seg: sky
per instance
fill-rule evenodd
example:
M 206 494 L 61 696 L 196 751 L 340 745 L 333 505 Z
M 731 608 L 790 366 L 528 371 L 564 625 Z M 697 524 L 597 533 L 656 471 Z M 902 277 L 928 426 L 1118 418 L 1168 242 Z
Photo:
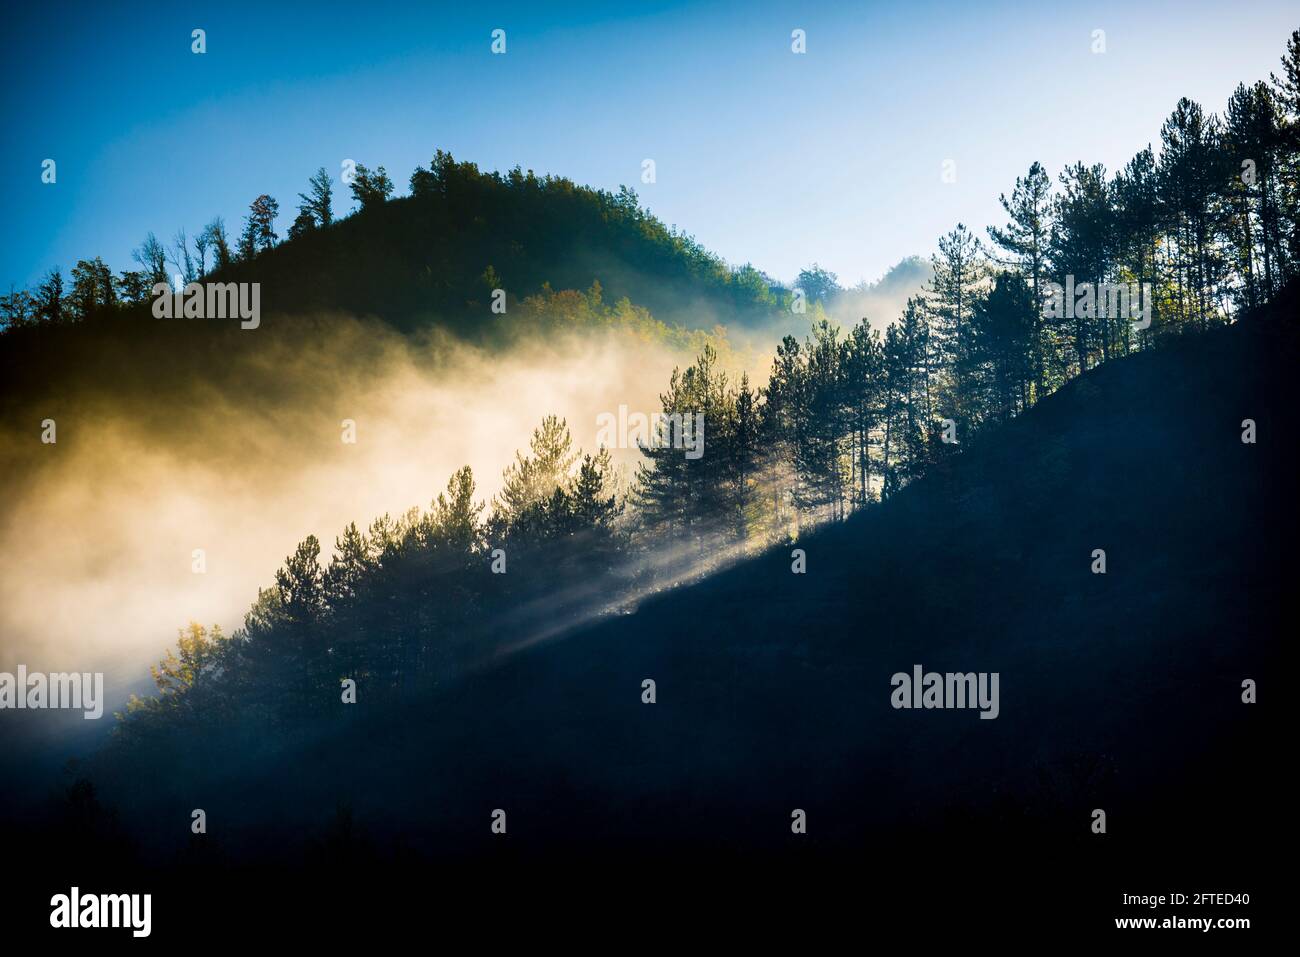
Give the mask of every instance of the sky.
M 610 190 L 629 184 L 653 213 L 736 265 L 748 262 L 784 281 L 815 261 L 847 285 L 876 279 L 905 255 L 931 253 L 938 237 L 961 221 L 979 231 L 1002 220 L 996 199 L 1037 159 L 1054 175 L 1076 160 L 1117 168 L 1150 142 L 1181 95 L 1219 113 L 1237 82 L 1268 78 L 1300 18 L 1291 2 L 1047 3 L 675 3 L 511 4 L 477 3 L 221 3 L 22 4 L 0 13 L 0 93 L 5 119 L 0 137 L 0 286 L 34 285 L 49 268 L 100 255 L 116 272 L 133 266 L 130 253 L 151 230 L 166 242 L 182 227 L 192 236 L 216 214 L 237 234 L 249 201 L 264 191 L 280 200 L 279 233 L 284 236 L 311 172 L 322 165 L 336 178 L 335 215 L 354 207 L 340 176 L 344 159 L 386 168 L 403 195 L 411 171 L 441 148 L 490 170 L 519 166 Z M 191 52 L 195 28 L 206 31 L 206 53 Z M 506 53 L 490 51 L 495 29 L 505 30 Z M 41 182 L 45 159 L 56 160 L 56 182 Z M 805 30 L 806 53 L 793 53 L 791 34 Z M 655 162 L 655 183 L 641 182 L 645 159 Z M 1104 31 L 1105 53 L 1093 53 L 1096 30 Z M 950 159 L 956 182 L 942 181 Z

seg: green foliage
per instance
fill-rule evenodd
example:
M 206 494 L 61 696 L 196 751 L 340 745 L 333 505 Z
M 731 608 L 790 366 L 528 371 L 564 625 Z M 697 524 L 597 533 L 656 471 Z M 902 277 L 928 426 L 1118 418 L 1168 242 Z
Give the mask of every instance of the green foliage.
M 695 363 L 684 371 L 674 368 L 667 390 L 659 396 L 664 418 L 652 423 L 649 444 L 640 446 L 644 461 L 639 464 L 634 495 L 643 522 L 654 529 L 655 537 L 690 544 L 702 553 L 716 532 L 718 520 L 743 506 L 737 497 L 743 490 L 736 482 L 737 471 L 729 460 L 739 451 L 733 444 L 737 394 L 728 384 L 726 375 L 718 368 L 717 353 L 711 346 L 705 346 Z M 694 444 L 703 443 L 701 455 L 687 454 Z M 699 430 L 699 416 L 703 416 L 703 431 Z
M 547 416 L 533 434 L 530 445 L 530 455 L 516 454 L 516 461 L 503 472 L 503 488 L 493 503 L 495 516 L 509 528 L 521 523 L 532 509 L 545 504 L 569 477 L 573 466 L 580 453 L 573 449 L 571 436 L 565 421 L 555 416 Z
M 839 289 L 837 276 L 814 263 L 800 272 L 795 282 L 795 288 L 802 290 L 809 305 L 815 302 L 824 304 L 828 303 Z
M 69 294 L 70 305 L 77 315 L 88 317 L 97 313 L 111 309 L 117 302 L 117 287 L 110 268 L 97 256 L 93 261 L 79 261 L 73 268 L 71 274 L 71 288 Z
M 542 333 L 548 336 L 563 332 L 598 331 L 616 332 L 642 344 L 660 343 L 677 350 L 698 353 L 707 346 L 725 354 L 730 352 L 723 327 L 716 327 L 711 331 L 685 328 L 677 324 L 670 325 L 655 319 L 647 309 L 632 303 L 625 297 L 610 305 L 604 301 L 602 286 L 597 280 L 585 292 L 578 290 L 555 290 L 545 283 L 540 291 L 509 307 L 523 321 L 514 328 L 530 335 Z
M 210 630 L 192 621 L 185 629 L 179 630 L 175 649 L 167 649 L 164 658 L 150 670 L 158 694 L 144 699 L 132 694 L 128 702 L 126 715 L 133 729 L 157 727 L 161 722 L 190 723 L 229 715 L 229 699 L 222 694 L 221 680 L 231 666 L 233 647 L 231 642 L 215 624 Z

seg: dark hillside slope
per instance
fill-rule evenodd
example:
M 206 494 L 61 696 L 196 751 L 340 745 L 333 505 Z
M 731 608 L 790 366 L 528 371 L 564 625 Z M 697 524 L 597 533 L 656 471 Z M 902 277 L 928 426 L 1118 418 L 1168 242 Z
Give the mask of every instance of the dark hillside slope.
M 942 915 L 979 902 L 1028 917 L 1077 910 L 1081 894 L 1099 918 L 1122 915 L 1120 892 L 1249 891 L 1261 874 L 1242 869 L 1242 847 L 1277 863 L 1284 795 L 1282 644 L 1296 633 L 1291 570 L 1295 525 L 1296 300 L 1292 294 L 1264 315 L 1094 370 L 875 510 L 804 537 L 808 573 L 791 574 L 789 550 L 772 551 L 695 585 L 643 601 L 635 613 L 524 650 L 395 715 L 355 714 L 347 726 L 274 754 L 203 755 L 193 776 L 119 784 L 104 793 L 133 820 L 186 819 L 200 794 L 211 819 L 226 822 L 212 839 L 218 874 L 249 861 L 328 870 L 331 888 L 357 890 L 340 875 L 421 874 L 456 901 L 518 878 L 546 901 L 565 895 L 558 862 L 588 861 L 615 894 L 655 886 L 683 907 L 703 906 L 718 886 L 753 894 L 794 883 L 817 893 L 818 907 L 845 896 L 866 915 L 905 906 Z M 975 710 L 893 710 L 890 676 L 919 664 L 927 670 L 1000 673 L 1000 716 L 982 721 Z M 215 864 L 182 854 L 178 866 L 193 880 Z M 508 836 L 489 833 L 492 809 L 508 810 Z M 1242 679 L 1258 681 L 1259 704 L 1242 703 Z M 807 835 L 790 833 L 794 808 L 807 811 Z M 1256 420 L 1258 444 L 1241 443 L 1242 419 Z M 657 704 L 641 703 L 642 679 L 657 681 Z M 1107 812 L 1107 834 L 1089 832 L 1095 808 Z M 1107 574 L 1090 573 L 1095 548 L 1106 549 Z
M 792 575 L 787 551 L 770 553 L 561 644 L 534 649 L 463 694 L 475 731 L 456 733 L 457 749 L 480 755 L 545 841 L 556 839 L 555 800 L 566 794 L 583 809 L 560 817 L 580 832 L 603 819 L 611 834 L 730 845 L 788 847 L 791 808 L 809 811 L 808 844 L 835 851 L 903 843 L 940 826 L 940 840 L 1050 853 L 1096 853 L 1099 848 L 1193 848 L 1197 855 L 1271 843 L 1265 810 L 1281 800 L 1280 655 L 1284 639 L 1294 633 L 1295 453 L 1288 426 L 1297 401 L 1295 300 L 1290 298 L 1267 317 L 1190 339 L 1179 347 L 1115 362 L 1074 382 L 1030 413 L 877 510 L 806 538 L 807 575 Z M 1000 672 L 1001 714 L 981 721 L 975 711 L 895 710 L 890 705 L 890 676 L 917 664 L 929 670 Z M 645 676 L 658 682 L 658 704 L 641 705 L 637 691 Z M 1260 704 L 1243 705 L 1241 682 L 1248 677 L 1260 684 Z M 1092 809 L 1108 811 L 1108 835 L 1090 834 Z M 1259 443 L 1241 443 L 1244 418 L 1257 422 Z M 1090 573 L 1095 548 L 1106 549 L 1107 574 Z

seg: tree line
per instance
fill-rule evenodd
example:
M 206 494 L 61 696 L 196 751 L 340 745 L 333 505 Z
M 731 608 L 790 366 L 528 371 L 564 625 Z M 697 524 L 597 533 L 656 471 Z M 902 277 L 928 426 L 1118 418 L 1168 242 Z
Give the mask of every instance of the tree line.
M 132 253 L 134 267 L 115 273 L 100 257 L 79 261 L 67 276 L 56 266 L 32 289 L 12 289 L 0 298 L 0 332 L 41 324 L 65 324 L 116 314 L 148 300 L 156 283 L 185 284 L 250 263 L 279 246 L 295 254 L 277 264 L 258 263 L 258 276 L 286 307 L 312 308 L 324 294 L 330 308 L 347 308 L 352 297 L 400 325 L 400 313 L 415 309 L 447 320 L 452 312 L 468 308 L 481 316 L 486 276 L 506 287 L 497 270 L 509 276 L 509 288 L 519 297 L 559 279 L 561 288 L 584 288 L 591 284 L 591 260 L 599 260 L 602 279 L 628 287 L 626 272 L 643 278 L 636 286 L 650 298 L 638 304 L 665 312 L 683 300 L 698 301 L 703 291 L 711 304 L 738 315 L 766 315 L 789 304 L 789 293 L 752 266 L 731 267 L 688 235 L 668 228 L 641 206 L 635 192 L 624 186 L 616 193 L 579 186 L 563 176 L 538 176 L 517 166 L 506 172 L 486 172 L 438 148 L 427 168 L 418 166 L 409 179 L 409 197 L 417 216 L 382 221 L 373 217 L 344 217 L 369 223 L 348 235 L 346 255 L 309 243 L 313 236 L 339 238 L 333 209 L 334 181 L 323 166 L 310 178 L 284 242 L 277 230 L 281 204 L 266 193 L 252 200 L 238 236 L 232 237 L 219 216 L 192 237 L 181 228 L 167 244 L 151 232 Z M 343 172 L 359 215 L 381 209 L 393 197 L 394 185 L 385 169 L 357 164 Z M 408 290 L 410 298 L 387 304 L 374 294 L 375 288 Z M 365 260 L 373 252 L 382 264 Z
M 1222 120 L 1183 98 L 1162 127 L 1159 151 L 1146 147 L 1113 176 L 1100 165 L 1073 164 L 1053 179 L 1037 161 L 1000 200 L 1008 222 L 990 227 L 984 240 L 961 224 L 939 240 L 929 284 L 880 335 L 866 319 L 846 331 L 818 316 L 805 343 L 787 335 L 778 349 L 767 385 L 757 396 L 727 386 L 707 354 L 662 396 L 666 412 L 704 409 L 716 442 L 702 461 L 688 461 L 658 449 L 643 472 L 638 500 L 646 521 L 664 523 L 686 535 L 706 517 L 727 521 L 737 536 L 784 534 L 802 518 L 837 518 L 889 495 L 986 428 L 1003 424 L 1072 378 L 1108 360 L 1229 321 L 1240 311 L 1262 305 L 1300 272 L 1300 36 L 1299 30 L 1289 39 L 1280 77 L 1235 89 Z M 1150 317 L 1118 314 L 1094 300 L 1063 312 L 1048 308 L 1050 284 L 1094 287 L 1120 284 L 1148 285 Z M 794 282 L 810 302 L 832 307 L 841 291 L 834 275 L 814 264 Z
M 224 270 L 239 262 L 248 262 L 277 244 L 279 236 L 274 227 L 279 214 L 279 202 L 268 194 L 261 194 L 251 202 L 240 235 L 232 242 L 222 217 L 216 217 L 191 239 L 182 228 L 167 245 L 151 231 L 131 255 L 137 268 L 122 270 L 115 275 L 101 257 L 76 262 L 66 281 L 60 267 L 52 267 L 34 289 L 12 289 L 0 298 L 0 331 L 41 323 L 58 324 L 77 322 L 120 307 L 146 302 L 155 284 L 174 285 L 177 279 L 183 285 Z M 287 232 L 292 239 L 315 229 L 328 227 L 332 223 L 333 182 L 323 166 L 309 179 L 309 194 L 300 194 L 299 214 Z M 394 188 L 382 166 L 373 172 L 358 163 L 349 189 L 362 210 L 388 200 Z

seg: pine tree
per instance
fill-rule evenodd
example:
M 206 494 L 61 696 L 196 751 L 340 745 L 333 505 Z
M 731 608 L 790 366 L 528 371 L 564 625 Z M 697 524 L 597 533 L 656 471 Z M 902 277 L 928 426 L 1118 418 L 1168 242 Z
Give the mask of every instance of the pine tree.
M 886 400 L 883 378 L 884 354 L 879 335 L 871 329 L 868 321 L 864 318 L 850 333 L 843 347 L 842 361 L 845 424 L 849 434 L 850 491 L 854 505 L 863 506 L 871 500 L 873 469 L 871 457 L 872 434 L 884 418 L 884 431 L 882 446 L 881 475 L 887 472 L 891 437 L 885 406 Z
M 446 544 L 467 561 L 478 552 L 482 545 L 480 515 L 484 508 L 483 503 L 474 503 L 475 484 L 470 466 L 464 466 L 450 477 L 445 493 L 440 493 L 434 503 L 431 515 L 433 531 L 439 541 Z
M 977 289 L 985 276 L 982 245 L 961 223 L 954 230 L 939 240 L 939 252 L 932 257 L 933 274 L 927 299 L 933 314 L 932 341 L 938 365 L 944 367 L 947 374 L 940 386 L 941 417 L 961 421 L 966 417 L 967 369 L 969 362 L 969 344 L 968 329 Z
M 1028 405 L 1030 384 L 1034 374 L 1032 350 L 1035 328 L 1034 316 L 1040 309 L 1025 279 L 1017 273 L 1003 272 L 997 277 L 991 291 L 976 303 L 971 322 L 974 391 L 981 419 L 1003 425 Z
M 922 429 L 925 402 L 923 378 L 926 359 L 926 336 L 923 300 L 915 296 L 909 302 L 900 321 L 888 325 L 882 348 L 882 417 L 884 424 L 884 440 L 882 497 L 887 497 L 922 469 L 925 461 L 924 435 Z
M 309 181 L 309 194 L 300 193 L 300 219 L 305 215 L 315 227 L 326 228 L 332 223 L 332 180 L 325 167 L 320 167 Z
M 258 682 L 267 694 L 275 696 L 278 688 L 285 692 L 279 701 L 267 700 L 263 702 L 269 709 L 285 717 L 312 713 L 323 705 L 320 684 L 325 634 L 323 622 L 325 608 L 323 575 L 319 563 L 319 540 L 310 535 L 295 550 L 276 573 L 274 588 L 259 591 L 258 600 L 245 618 L 245 631 L 252 668 L 259 673 Z
M 1011 220 L 1004 228 L 988 227 L 988 235 L 995 245 L 1009 255 L 997 261 L 1004 266 L 1013 266 L 1021 270 L 1028 280 L 1034 301 L 1041 301 L 1043 276 L 1046 268 L 1051 231 L 1051 180 L 1041 164 L 1034 162 L 1025 177 L 1017 179 L 1010 199 L 1004 193 L 998 199 Z M 1049 348 L 1042 329 L 1041 310 L 1037 310 L 1032 347 L 1035 398 L 1045 389 L 1045 351 Z
M 491 536 L 499 539 L 508 536 L 523 540 L 544 534 L 538 520 L 541 514 L 538 507 L 549 501 L 554 491 L 567 481 L 579 454 L 573 447 L 571 435 L 564 419 L 552 415 L 545 418 L 531 436 L 529 456 L 517 452 L 515 462 L 504 471 L 502 488 L 492 502 Z
M 56 324 L 64 322 L 64 283 L 59 267 L 53 267 L 47 274 L 37 289 L 35 297 L 35 309 L 37 318 L 41 321 Z
M 663 417 L 658 419 L 649 445 L 641 445 L 643 461 L 639 463 L 634 495 L 642 521 L 658 535 L 693 544 L 696 555 L 703 555 L 717 530 L 718 516 L 724 516 L 729 495 L 725 480 L 728 468 L 725 455 L 726 439 L 733 419 L 734 395 L 728 392 L 725 375 L 717 367 L 717 355 L 712 346 L 705 346 L 694 364 L 684 371 L 674 368 L 667 391 L 660 395 Z M 693 458 L 687 456 L 697 444 L 701 454 Z M 703 431 L 697 431 L 698 416 L 703 416 Z
M 1115 232 L 1113 250 L 1118 268 L 1117 278 L 1121 281 L 1138 283 L 1139 289 L 1146 283 L 1151 291 L 1152 327 L 1159 328 L 1161 296 L 1165 281 L 1161 266 L 1160 251 L 1163 245 L 1164 211 L 1159 198 L 1155 157 L 1149 146 L 1137 154 L 1114 178 L 1112 188 L 1115 206 L 1114 216 Z M 1138 332 L 1138 345 L 1150 342 L 1152 335 L 1152 328 Z M 1126 337 L 1124 352 L 1130 343 Z
M 335 552 L 322 580 L 324 600 L 329 612 L 329 621 L 334 647 L 338 650 L 339 678 L 360 679 L 358 668 L 368 622 L 363 603 L 367 595 L 367 587 L 375 569 L 368 541 L 353 521 L 335 541 Z
M 1282 75 L 1270 74 L 1270 82 L 1282 113 L 1281 134 L 1283 148 L 1279 170 L 1279 232 L 1284 240 L 1284 248 L 1279 251 L 1279 287 L 1289 278 L 1300 273 L 1300 29 L 1292 33 L 1281 61 Z
M 278 239 L 278 235 L 274 230 L 274 221 L 278 215 L 278 201 L 266 194 L 261 194 L 250 205 L 250 212 L 245 218 L 245 226 L 239 242 L 239 256 L 241 260 L 247 261 L 257 254 L 271 248 Z
M 1062 189 L 1056 200 L 1052 244 L 1052 263 L 1059 283 L 1068 285 L 1067 278 L 1072 276 L 1075 289 L 1089 284 L 1094 290 L 1110 278 L 1115 257 L 1115 210 L 1105 168 L 1100 165 L 1088 166 L 1078 163 L 1066 168 L 1059 179 Z M 1114 317 L 1103 320 L 1098 315 L 1096 298 L 1075 309 L 1073 318 L 1068 317 L 1068 308 L 1056 322 L 1056 328 L 1062 340 L 1069 343 L 1074 354 L 1075 372 L 1085 372 L 1098 349 L 1104 358 L 1109 357 Z
M 1162 201 L 1171 216 L 1178 312 L 1180 318 L 1199 328 L 1220 317 L 1217 305 L 1222 266 L 1220 258 L 1212 243 L 1220 228 L 1219 194 L 1224 180 L 1219 121 L 1214 116 L 1206 117 L 1201 106 L 1183 97 L 1162 128 L 1162 148 L 1158 170 L 1158 179 Z
M 803 352 L 804 363 L 795 402 L 794 465 L 798 481 L 794 490 L 794 501 L 802 509 L 833 519 L 844 515 L 845 493 L 851 475 L 847 452 L 847 434 L 843 350 L 838 338 L 838 329 L 824 319 L 816 323 Z
M 727 483 L 730 493 L 727 509 L 731 520 L 731 533 L 738 541 L 746 541 L 758 530 L 764 527 L 768 500 L 763 487 L 763 475 L 765 456 L 762 441 L 762 427 L 759 397 L 750 386 L 748 375 L 743 373 L 734 400 L 734 419 L 729 434 L 726 462 L 728 470 Z
M 1285 160 L 1284 118 L 1273 91 L 1267 84 L 1260 82 L 1251 87 L 1240 84 L 1229 100 L 1223 139 L 1224 148 L 1228 155 L 1228 189 L 1232 205 L 1230 238 L 1236 247 L 1236 263 L 1244 285 L 1244 305 L 1252 308 L 1277 289 L 1279 255 L 1282 247 L 1278 205 L 1282 170 Z
M 763 480 L 767 510 L 766 537 L 773 541 L 782 538 L 792 519 L 793 492 L 797 479 L 793 465 L 799 394 L 802 388 L 802 346 L 793 336 L 787 335 L 777 349 L 767 386 L 763 389 L 759 420 L 760 445 L 764 451 Z

